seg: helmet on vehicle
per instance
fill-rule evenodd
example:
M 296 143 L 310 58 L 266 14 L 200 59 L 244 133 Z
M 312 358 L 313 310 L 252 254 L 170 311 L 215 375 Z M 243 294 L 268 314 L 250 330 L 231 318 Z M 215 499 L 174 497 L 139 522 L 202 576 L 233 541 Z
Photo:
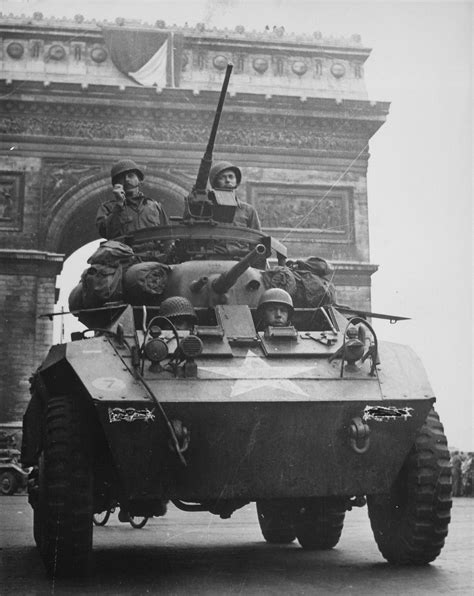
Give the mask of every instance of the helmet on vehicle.
M 264 307 L 269 304 L 274 304 L 276 303 L 285 305 L 288 308 L 289 316 L 293 315 L 294 310 L 292 298 L 288 292 L 280 288 L 272 288 L 265 291 L 260 298 L 257 309 L 257 313 L 260 317 Z
M 217 177 L 224 171 L 229 169 L 233 171 L 236 177 L 237 183 L 237 187 L 240 183 L 242 178 L 242 174 L 240 168 L 227 161 L 218 162 L 211 167 L 209 175 L 209 182 L 213 188 Z
M 174 317 L 188 317 L 195 322 L 197 321 L 196 313 L 192 304 L 187 298 L 180 296 L 173 296 L 166 299 L 160 304 L 159 315 L 172 319 Z
M 140 181 L 143 181 L 144 175 L 142 171 L 139 167 L 133 160 L 129 159 L 125 159 L 117 162 L 112 166 L 111 171 L 111 176 L 112 184 L 114 184 L 117 177 L 122 174 L 129 171 L 134 171 L 137 175 Z

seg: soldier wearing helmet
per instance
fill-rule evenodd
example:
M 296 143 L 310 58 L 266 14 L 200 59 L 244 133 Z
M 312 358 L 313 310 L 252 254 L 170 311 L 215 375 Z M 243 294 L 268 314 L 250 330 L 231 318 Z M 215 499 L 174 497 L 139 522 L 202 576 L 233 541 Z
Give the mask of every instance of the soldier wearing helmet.
M 168 217 L 159 203 L 143 195 L 140 189 L 140 184 L 144 178 L 143 172 L 133 160 L 125 159 L 115 163 L 111 169 L 111 177 L 114 198 L 102 204 L 99 208 L 96 219 L 96 224 L 101 236 L 107 239 L 111 239 L 130 234 L 139 229 L 168 224 Z
M 240 184 L 242 179 L 241 169 L 229 162 L 221 161 L 213 165 L 209 174 L 209 182 L 213 189 L 236 190 Z M 259 218 L 257 212 L 253 206 L 238 199 L 236 194 L 237 206 L 233 220 L 233 225 L 257 230 L 261 229 Z
M 187 298 L 180 296 L 173 296 L 166 299 L 160 304 L 159 315 L 163 316 L 169 319 L 177 330 L 185 330 L 192 331 L 197 321 L 196 314 L 193 306 Z
M 272 288 L 265 291 L 260 298 L 257 310 L 257 318 L 264 327 L 272 326 L 273 327 L 284 327 L 289 325 L 291 317 L 294 311 L 293 302 L 289 293 L 280 288 Z

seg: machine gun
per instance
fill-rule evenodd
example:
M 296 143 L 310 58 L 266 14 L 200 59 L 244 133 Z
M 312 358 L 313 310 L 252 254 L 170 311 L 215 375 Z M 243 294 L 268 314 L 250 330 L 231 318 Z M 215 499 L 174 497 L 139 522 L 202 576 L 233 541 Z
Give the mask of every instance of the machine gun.
M 195 184 L 191 192 L 186 201 L 185 219 L 207 220 L 212 219 L 219 222 L 228 223 L 232 222 L 237 205 L 234 190 L 208 190 L 207 185 L 209 174 L 212 164 L 212 156 L 215 140 L 226 95 L 231 73 L 234 65 L 230 63 L 227 66 L 223 83 L 216 111 L 207 146 L 201 161 Z

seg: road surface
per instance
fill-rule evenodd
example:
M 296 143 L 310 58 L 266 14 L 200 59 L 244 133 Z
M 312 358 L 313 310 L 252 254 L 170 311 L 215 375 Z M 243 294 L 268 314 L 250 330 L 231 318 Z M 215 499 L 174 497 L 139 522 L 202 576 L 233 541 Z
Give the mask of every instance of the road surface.
M 306 552 L 296 544 L 283 546 L 266 544 L 261 537 L 253 503 L 235 513 L 229 521 L 204 513 L 183 513 L 171 506 L 166 517 L 150 520 L 143 530 L 134 530 L 127 524 L 121 524 L 114 513 L 107 526 L 94 528 L 93 568 L 87 580 L 54 582 L 46 577 L 32 537 L 32 513 L 25 496 L 0 497 L 1 595 L 87 594 L 94 595 L 132 595 L 155 594 L 175 596 L 186 595 L 311 595 L 315 594 L 374 595 L 401 595 L 406 596 L 444 594 L 470 595 L 474 593 L 473 572 L 473 523 L 474 499 L 464 498 L 455 499 L 449 536 L 440 557 L 431 565 L 415 568 L 395 568 L 385 563 L 374 543 L 365 507 L 348 512 L 341 540 L 336 548 L 330 551 Z

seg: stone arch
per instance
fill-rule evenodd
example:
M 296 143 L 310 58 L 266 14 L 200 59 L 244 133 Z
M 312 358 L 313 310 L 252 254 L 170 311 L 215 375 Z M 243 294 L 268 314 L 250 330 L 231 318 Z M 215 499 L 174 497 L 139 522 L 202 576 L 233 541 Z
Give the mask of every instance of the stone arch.
M 52 252 L 64 254 L 66 258 L 82 246 L 100 237 L 96 229 L 95 220 L 97 209 L 100 203 L 111 198 L 111 187 L 109 175 L 100 174 L 87 179 L 84 183 L 74 186 L 61 197 L 52 208 L 49 218 L 44 243 L 45 249 Z M 190 182 L 187 176 L 172 175 L 165 172 L 157 172 L 147 175 L 141 187 L 145 195 L 160 202 L 169 216 L 181 216 L 184 208 L 184 198 L 190 190 Z

